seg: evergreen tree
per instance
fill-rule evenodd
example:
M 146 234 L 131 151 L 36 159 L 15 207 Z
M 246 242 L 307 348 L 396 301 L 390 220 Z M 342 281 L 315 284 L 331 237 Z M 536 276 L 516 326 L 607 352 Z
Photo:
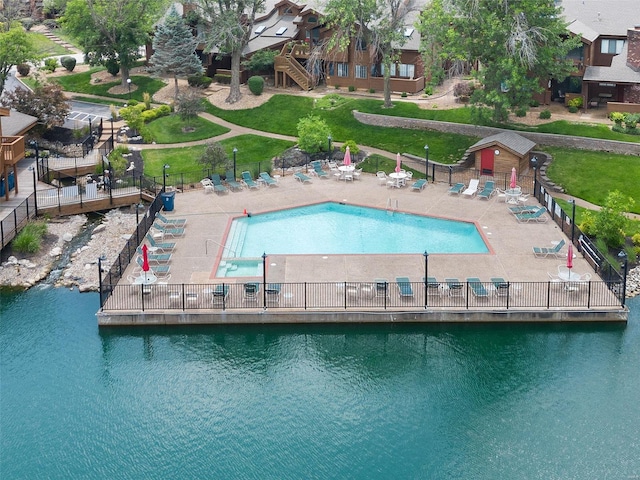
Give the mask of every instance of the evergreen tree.
M 152 75 L 173 75 L 175 87 L 175 98 L 178 98 L 178 78 L 203 74 L 203 66 L 195 51 L 197 44 L 197 40 L 192 34 L 190 29 L 178 14 L 173 5 L 164 22 L 157 26 L 152 43 L 154 52 L 150 59 L 151 66 L 149 70 Z

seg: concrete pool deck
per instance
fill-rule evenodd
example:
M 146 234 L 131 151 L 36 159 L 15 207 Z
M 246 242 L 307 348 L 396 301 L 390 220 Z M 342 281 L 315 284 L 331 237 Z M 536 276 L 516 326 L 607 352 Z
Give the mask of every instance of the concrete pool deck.
M 468 277 L 477 277 L 486 282 L 492 277 L 501 277 L 510 282 L 548 282 L 548 273 L 557 273 L 558 266 L 566 263 L 565 258 L 535 258 L 531 247 L 547 247 L 564 238 L 569 243 L 556 224 L 550 219 L 545 223 L 518 223 L 501 198 L 495 195 L 489 201 L 447 194 L 449 184 L 431 183 L 421 191 L 414 191 L 409 187 L 398 189 L 380 185 L 375 175 L 363 174 L 359 180 L 348 182 L 312 177 L 312 182 L 302 184 L 289 173 L 279 179 L 278 186 L 218 194 L 197 190 L 176 194 L 174 212 L 162 212 L 168 217 L 187 219 L 185 236 L 164 239 L 177 244 L 172 257 L 170 284 L 245 283 L 247 278 L 215 278 L 215 273 L 230 222 L 245 211 L 251 214 L 329 201 L 386 209 L 390 206 L 401 211 L 476 223 L 491 251 L 487 254 L 429 254 L 428 273 L 441 281 L 447 277 L 455 277 L 463 281 Z M 390 255 L 270 255 L 267 250 L 267 282 L 295 283 L 300 282 L 370 282 L 377 278 L 386 278 L 392 283 L 396 277 L 407 277 L 413 282 L 420 282 L 424 276 L 425 266 L 423 253 Z M 590 273 L 594 281 L 601 280 L 577 251 L 573 271 L 579 273 Z M 619 306 L 604 308 L 617 321 L 626 320 L 624 309 Z M 107 315 L 99 313 L 100 324 L 118 324 L 110 310 Z M 133 275 L 134 265 L 129 265 L 120 283 L 126 283 L 127 275 Z M 183 318 L 168 321 L 172 323 L 191 323 Z M 398 232 L 380 232 L 381 235 L 402 235 Z M 353 318 L 355 312 L 341 312 Z M 204 323 L 226 323 L 222 321 L 207 321 Z M 267 321 L 262 312 L 260 323 Z M 156 318 L 152 323 L 164 323 Z M 127 324 L 140 322 L 123 320 Z M 247 316 L 252 312 L 238 312 Z M 533 198 L 528 204 L 537 203 Z M 466 319 L 470 312 L 465 310 Z

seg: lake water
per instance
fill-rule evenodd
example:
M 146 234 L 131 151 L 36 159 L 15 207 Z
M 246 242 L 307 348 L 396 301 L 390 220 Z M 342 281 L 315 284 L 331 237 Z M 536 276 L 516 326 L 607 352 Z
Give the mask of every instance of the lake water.
M 629 325 L 500 325 L 276 326 L 100 329 L 96 326 L 97 294 L 82 294 L 64 289 L 37 288 L 19 294 L 0 294 L 0 479 L 142 478 L 147 479 L 213 478 L 218 479 L 617 479 L 640 478 L 640 298 L 632 299 Z

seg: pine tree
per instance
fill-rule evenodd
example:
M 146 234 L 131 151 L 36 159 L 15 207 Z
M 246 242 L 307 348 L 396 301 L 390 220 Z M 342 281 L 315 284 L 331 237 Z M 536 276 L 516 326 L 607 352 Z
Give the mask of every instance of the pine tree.
M 178 14 L 174 6 L 172 7 L 163 23 L 157 26 L 152 44 L 154 52 L 150 59 L 152 66 L 149 70 L 152 75 L 172 75 L 175 83 L 175 97 L 178 98 L 178 78 L 203 74 L 203 66 L 195 51 L 197 41 L 189 28 Z

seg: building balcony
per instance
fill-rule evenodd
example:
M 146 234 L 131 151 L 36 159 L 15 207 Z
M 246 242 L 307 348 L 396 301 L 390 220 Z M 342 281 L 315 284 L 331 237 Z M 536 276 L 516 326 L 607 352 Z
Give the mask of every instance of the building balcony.
M 3 136 L 1 140 L 2 161 L 5 166 L 13 166 L 20 160 L 25 157 L 25 145 L 23 136 Z

